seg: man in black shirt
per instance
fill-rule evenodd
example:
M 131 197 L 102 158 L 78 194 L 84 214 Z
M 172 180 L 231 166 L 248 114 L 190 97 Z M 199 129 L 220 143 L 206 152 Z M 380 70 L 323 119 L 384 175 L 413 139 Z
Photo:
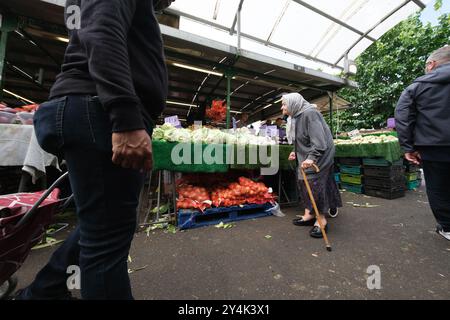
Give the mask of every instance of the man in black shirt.
M 83 299 L 133 299 L 126 264 L 136 225 L 136 210 L 145 172 L 152 168 L 152 146 L 150 137 L 155 119 L 164 108 L 167 94 L 167 75 L 161 33 L 154 12 L 171 4 L 171 0 L 66 0 L 66 20 L 70 38 L 61 72 L 51 90 L 49 101 L 41 105 L 35 117 L 35 129 L 37 138 L 43 149 L 65 158 L 68 167 L 79 223 L 77 228 L 53 255 L 49 263 L 41 270 L 32 284 L 20 292 L 17 299 L 65 299 L 70 297 L 67 277 L 72 273 L 69 289 L 80 287 Z M 77 269 L 80 277 L 77 283 Z

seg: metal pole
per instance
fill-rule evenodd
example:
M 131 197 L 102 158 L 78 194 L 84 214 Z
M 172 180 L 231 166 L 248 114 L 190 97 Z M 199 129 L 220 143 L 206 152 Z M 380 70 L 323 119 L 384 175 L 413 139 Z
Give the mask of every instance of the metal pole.
M 158 186 L 157 193 L 158 191 L 157 202 L 157 206 L 156 221 L 159 221 L 160 217 L 160 210 L 161 194 L 162 184 L 161 186 L 162 170 L 158 171 Z
M 230 97 L 231 95 L 231 79 L 232 77 L 228 72 L 226 76 L 227 78 L 227 107 L 226 124 L 226 128 L 229 129 L 230 129 L 230 119 L 231 101 Z
M 240 54 L 241 48 L 241 8 L 239 8 L 237 14 L 237 36 L 238 40 L 237 49 L 239 54 Z
M 6 46 L 7 42 L 8 32 L 3 30 L 1 30 L 0 47 L 0 98 L 4 97 L 3 96 L 4 71 L 5 67 Z
M 177 208 L 176 203 L 177 205 L 176 198 L 176 180 L 175 182 L 176 177 L 175 172 L 171 172 L 172 188 L 173 205 L 175 217 L 175 226 L 177 226 L 178 219 L 177 214 Z
M 6 62 L 6 50 L 8 35 L 8 33 L 14 30 L 17 26 L 17 19 L 12 16 L 7 16 L 3 14 L 0 14 L 0 30 L 1 34 L 0 39 L 0 99 L 3 95 L 4 74 Z
M 333 135 L 333 93 L 328 92 L 329 98 L 329 106 L 330 122 L 330 127 L 332 135 Z

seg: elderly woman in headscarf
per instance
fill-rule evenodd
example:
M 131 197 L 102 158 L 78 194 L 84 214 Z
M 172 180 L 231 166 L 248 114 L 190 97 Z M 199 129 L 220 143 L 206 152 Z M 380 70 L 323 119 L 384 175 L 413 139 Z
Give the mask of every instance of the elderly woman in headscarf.
M 338 188 L 334 178 L 334 161 L 335 149 L 332 134 L 321 113 L 318 111 L 316 106 L 309 103 L 298 93 L 283 95 L 282 102 L 282 110 L 284 115 L 290 116 L 290 126 L 289 135 L 293 142 L 295 150 L 290 156 L 289 160 L 296 160 L 299 166 L 298 177 L 298 184 L 300 196 L 300 207 L 306 211 L 300 219 L 296 219 L 292 222 L 298 226 L 313 226 L 309 234 L 315 238 L 321 238 L 322 234 L 318 223 L 313 212 L 313 208 L 300 169 L 304 169 L 319 211 L 321 221 L 327 232 L 328 226 L 325 214 L 342 206 L 342 202 Z M 314 164 L 321 169 L 318 173 L 313 169 Z

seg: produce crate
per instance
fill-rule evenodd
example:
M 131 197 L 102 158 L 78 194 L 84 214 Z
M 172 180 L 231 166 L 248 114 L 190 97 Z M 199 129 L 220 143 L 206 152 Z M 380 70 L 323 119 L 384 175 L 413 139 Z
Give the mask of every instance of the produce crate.
M 340 168 L 340 172 L 345 174 L 360 175 L 362 174 L 362 170 L 361 166 L 353 166 L 341 165 Z
M 365 189 L 365 194 L 369 196 L 377 197 L 386 199 L 391 200 L 403 197 L 405 196 L 405 189 L 406 188 L 402 187 L 398 189 L 387 189 L 376 187 L 365 186 L 364 191 Z
M 421 178 L 421 176 L 420 172 L 410 172 L 405 174 L 406 179 L 408 182 L 412 182 L 417 180 Z
M 362 194 L 363 192 L 363 186 L 361 185 L 355 185 L 342 183 L 341 186 L 341 188 L 346 190 L 347 191 L 358 194 Z
M 178 211 L 178 227 L 181 229 L 189 229 L 212 225 L 218 225 L 220 222 L 227 223 L 235 221 L 245 220 L 263 217 L 271 216 L 272 214 L 271 210 L 274 206 L 268 203 L 263 205 L 251 205 L 226 207 L 206 209 L 203 213 L 197 210 L 187 210 L 183 209 Z
M 341 172 L 340 179 L 341 177 L 341 182 L 348 184 L 350 184 L 361 185 L 363 182 L 363 178 L 361 175 L 357 175 L 343 174 Z
M 418 189 L 419 188 L 421 184 L 421 180 L 417 180 L 413 181 L 408 181 L 407 183 L 407 187 L 406 185 L 407 190 L 411 191 L 412 190 Z
M 420 170 L 420 166 L 415 165 L 410 163 L 407 161 L 406 160 L 404 165 L 405 167 L 405 172 L 411 173 L 415 172 L 419 172 Z
M 360 166 L 362 163 L 362 158 L 356 157 L 355 158 L 349 157 L 343 157 L 341 158 L 337 158 L 339 163 L 339 164 L 349 166 Z
M 366 176 L 364 182 L 365 182 L 365 186 L 372 187 L 380 188 L 393 189 L 398 189 L 404 186 L 405 184 L 405 179 L 404 177 L 400 175 L 399 177 L 389 178 L 370 177 Z
M 384 167 L 393 166 L 402 166 L 403 164 L 403 159 L 401 159 L 392 163 L 383 158 L 364 158 L 363 161 L 364 166 L 380 166 Z
M 336 183 L 340 183 L 341 179 L 340 181 L 340 173 L 335 173 L 334 175 Z
M 379 166 L 364 166 L 364 175 L 369 177 L 390 178 L 397 178 L 404 175 L 404 170 L 403 166 L 385 166 L 387 167 Z

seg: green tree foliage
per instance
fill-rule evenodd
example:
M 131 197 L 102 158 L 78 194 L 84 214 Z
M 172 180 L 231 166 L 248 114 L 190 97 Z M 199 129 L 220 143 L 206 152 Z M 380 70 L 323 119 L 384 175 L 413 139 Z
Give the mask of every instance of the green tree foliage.
M 441 15 L 438 26 L 425 25 L 421 22 L 418 15 L 414 15 L 395 27 L 368 48 L 357 60 L 358 73 L 351 79 L 359 83 L 359 89 L 343 89 L 338 94 L 351 103 L 353 108 L 339 113 L 339 125 L 340 131 L 346 131 L 363 128 L 378 128 L 385 127 L 387 118 L 393 117 L 396 104 L 403 90 L 418 77 L 424 74 L 425 62 L 430 53 L 443 46 L 450 43 L 450 15 Z M 335 131 L 337 124 L 334 118 L 333 126 Z

